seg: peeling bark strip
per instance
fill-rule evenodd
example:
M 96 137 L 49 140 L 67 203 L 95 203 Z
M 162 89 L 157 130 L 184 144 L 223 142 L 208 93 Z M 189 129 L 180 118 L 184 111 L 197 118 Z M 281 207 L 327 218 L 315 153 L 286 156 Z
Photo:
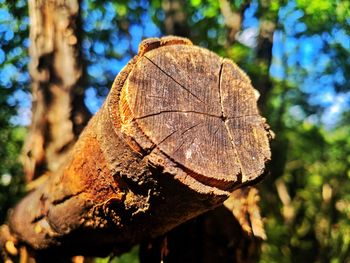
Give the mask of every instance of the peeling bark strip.
M 116 249 L 118 253 L 136 243 L 165 233 L 174 227 L 222 203 L 233 190 L 258 179 L 263 172 L 265 163 L 270 157 L 268 129 L 264 119 L 258 113 L 254 91 L 247 76 L 232 62 L 204 49 L 194 46 L 186 38 L 166 37 L 161 39 L 149 39 L 142 42 L 137 56 L 120 72 L 106 101 L 84 130 L 74 148 L 67 163 L 40 187 L 32 192 L 19 203 L 10 216 L 9 220 L 11 230 L 19 240 L 35 250 L 54 250 L 66 254 L 100 255 Z

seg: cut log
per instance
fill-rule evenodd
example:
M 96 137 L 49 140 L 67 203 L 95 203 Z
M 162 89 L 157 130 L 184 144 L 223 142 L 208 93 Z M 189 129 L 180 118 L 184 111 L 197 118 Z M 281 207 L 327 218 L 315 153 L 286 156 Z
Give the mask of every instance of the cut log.
M 261 178 L 264 171 L 265 164 L 270 158 L 269 141 L 270 133 L 264 118 L 259 115 L 255 93 L 249 79 L 232 61 L 224 59 L 205 49 L 192 45 L 189 40 L 175 37 L 167 37 L 160 39 L 149 39 L 142 42 L 137 56 L 133 58 L 117 77 L 103 106 L 91 120 L 81 135 L 68 160 L 57 173 L 49 177 L 45 183 L 30 193 L 15 207 L 9 218 L 10 230 L 18 241 L 41 253 L 52 252 L 68 255 L 102 255 L 112 251 L 119 253 L 141 241 L 161 235 L 178 225 L 221 204 L 235 189 L 255 182 Z

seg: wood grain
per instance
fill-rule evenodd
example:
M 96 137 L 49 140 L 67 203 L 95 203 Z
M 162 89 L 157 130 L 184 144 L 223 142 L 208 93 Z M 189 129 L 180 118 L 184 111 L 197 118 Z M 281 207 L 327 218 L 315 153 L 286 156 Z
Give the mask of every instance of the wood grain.
M 184 167 L 196 175 L 196 179 L 206 184 L 211 184 L 221 189 L 228 190 L 233 186 L 253 180 L 263 172 L 266 160 L 270 158 L 267 134 L 264 124 L 265 120 L 259 115 L 255 93 L 248 77 L 230 60 L 221 58 L 212 52 L 195 46 L 179 44 L 170 46 L 160 47 L 149 52 L 139 59 L 126 81 L 122 90 L 123 98 L 122 103 L 127 105 L 128 111 L 127 124 L 134 122 L 149 140 L 168 157 L 179 165 Z

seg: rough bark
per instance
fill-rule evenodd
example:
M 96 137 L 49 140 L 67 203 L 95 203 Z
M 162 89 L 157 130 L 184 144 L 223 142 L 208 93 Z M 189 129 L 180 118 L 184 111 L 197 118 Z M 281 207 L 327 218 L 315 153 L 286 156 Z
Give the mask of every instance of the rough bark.
M 233 190 L 255 182 L 261 178 L 266 162 L 270 159 L 269 140 L 269 131 L 264 119 L 258 113 L 255 94 L 248 77 L 232 62 L 206 50 L 192 45 L 188 39 L 170 37 L 146 40 L 140 46 L 139 54 L 129 63 L 117 77 L 110 93 L 101 109 L 92 119 L 80 137 L 65 164 L 43 184 L 28 195 L 15 207 L 9 218 L 9 228 L 17 243 L 25 244 L 36 252 L 39 257 L 47 253 L 65 255 L 102 255 L 113 251 L 119 253 L 136 243 L 163 235 L 176 226 L 222 203 Z
M 82 84 L 83 68 L 80 50 L 80 32 L 79 1 L 52 0 L 48 1 L 38 0 L 29 0 L 30 32 L 31 45 L 29 50 L 31 58 L 29 69 L 32 80 L 32 120 L 28 135 L 23 150 L 24 169 L 27 183 L 44 174 L 56 171 L 61 164 L 65 161 L 80 132 L 86 124 L 90 116 L 83 101 L 83 88 Z

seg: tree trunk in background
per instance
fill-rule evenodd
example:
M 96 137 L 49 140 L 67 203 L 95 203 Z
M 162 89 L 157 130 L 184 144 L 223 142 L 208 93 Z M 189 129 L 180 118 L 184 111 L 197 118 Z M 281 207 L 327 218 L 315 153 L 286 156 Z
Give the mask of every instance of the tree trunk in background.
M 187 15 L 185 11 L 184 12 L 185 1 L 183 0 L 166 0 L 162 2 L 162 7 L 164 11 L 165 15 L 164 25 L 164 29 L 167 35 L 173 35 L 185 37 L 190 37 L 190 29 L 188 26 L 187 19 Z
M 32 80 L 32 121 L 23 150 L 24 168 L 27 182 L 49 173 L 55 172 L 64 161 L 80 133 L 90 117 L 83 100 L 84 90 L 82 83 L 84 70 L 83 69 L 80 44 L 80 12 L 78 0 L 52 0 L 48 1 L 36 0 L 29 0 L 30 32 L 30 51 L 31 61 L 29 69 Z
M 276 26 L 275 22 L 270 20 L 263 20 L 260 22 L 260 26 L 258 40 L 258 44 L 256 49 L 256 53 L 257 61 L 263 70 L 255 79 L 253 76 L 253 82 L 255 86 L 259 91 L 260 95 L 259 103 L 259 107 L 264 111 L 265 107 L 269 93 L 272 88 L 272 84 L 269 73 L 270 67 L 272 61 L 272 57 L 273 37 Z
M 60 165 L 65 161 L 77 138 L 91 116 L 84 104 L 84 88 L 83 84 L 84 74 L 84 68 L 82 62 L 80 32 L 81 28 L 80 13 L 80 0 L 52 0 L 48 1 L 36 0 L 28 0 L 30 23 L 30 46 L 29 51 L 31 59 L 29 70 L 31 76 L 32 100 L 32 120 L 28 135 L 25 141 L 22 153 L 23 166 L 28 190 L 38 187 L 47 177 L 56 172 Z M 22 262 L 32 262 L 24 247 L 20 249 Z

